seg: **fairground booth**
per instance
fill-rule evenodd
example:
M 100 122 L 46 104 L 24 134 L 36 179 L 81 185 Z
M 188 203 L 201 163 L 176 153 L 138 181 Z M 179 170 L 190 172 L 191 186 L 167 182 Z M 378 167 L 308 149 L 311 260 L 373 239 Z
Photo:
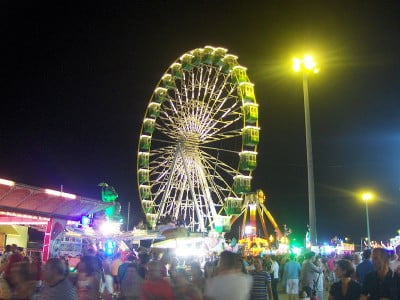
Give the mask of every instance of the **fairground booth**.
M 28 227 L 33 227 L 40 231 L 44 231 L 44 237 L 42 253 L 43 261 L 47 261 L 48 257 L 59 257 L 64 235 L 69 225 L 73 225 L 78 228 L 82 222 L 82 217 L 89 216 L 113 206 L 112 202 L 107 203 L 100 200 L 92 199 L 56 190 L 35 187 L 16 183 L 10 180 L 0 179 L 0 248 L 4 249 L 6 244 L 16 244 L 25 248 L 28 241 Z M 69 246 L 74 244 L 70 242 Z

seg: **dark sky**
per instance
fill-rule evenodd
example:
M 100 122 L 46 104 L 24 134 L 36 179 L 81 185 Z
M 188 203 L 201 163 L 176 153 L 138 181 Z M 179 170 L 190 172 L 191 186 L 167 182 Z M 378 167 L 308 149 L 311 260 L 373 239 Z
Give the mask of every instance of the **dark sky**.
M 400 227 L 400 105 L 399 101 L 400 65 L 400 10 L 398 1 L 131 1 L 51 1 L 3 1 L 0 5 L 1 59 L 0 177 L 35 186 L 58 188 L 62 184 L 65 191 L 96 198 L 100 197 L 99 182 L 106 181 L 118 190 L 123 207 L 129 201 L 133 202 L 135 223 L 141 216 L 136 184 L 136 155 L 141 123 L 152 91 L 166 68 L 184 52 L 204 45 L 222 46 L 238 56 L 240 64 L 246 66 L 251 80 L 255 84 L 257 100 L 260 105 L 261 142 L 259 149 L 259 166 L 254 175 L 254 188 L 262 188 L 268 195 L 267 205 L 279 224 L 288 224 L 297 236 L 304 234 L 308 220 L 307 183 L 303 104 L 301 79 L 292 73 L 290 65 L 292 56 L 308 50 L 316 54 L 322 72 L 310 80 L 310 100 L 315 173 L 318 238 L 322 241 L 330 239 L 335 235 L 351 237 L 357 242 L 366 232 L 364 204 L 357 198 L 357 191 L 367 187 L 377 192 L 377 201 L 370 205 L 371 233 L 373 239 L 385 239 L 394 235 Z

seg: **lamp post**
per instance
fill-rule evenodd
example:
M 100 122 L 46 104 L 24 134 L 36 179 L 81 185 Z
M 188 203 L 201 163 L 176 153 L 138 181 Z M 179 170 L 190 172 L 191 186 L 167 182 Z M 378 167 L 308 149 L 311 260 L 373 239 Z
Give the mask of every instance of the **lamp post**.
M 368 247 L 369 249 L 371 246 L 370 229 L 369 219 L 368 202 L 372 200 L 374 197 L 374 195 L 372 193 L 368 192 L 362 194 L 362 200 L 365 202 L 366 214 L 367 231 Z
M 308 88 L 308 75 L 314 73 L 318 73 L 319 69 L 316 67 L 316 63 L 311 55 L 304 55 L 303 59 L 295 58 L 293 60 L 293 70 L 296 72 L 302 72 L 303 78 L 304 109 L 305 117 L 306 144 L 307 156 L 308 191 L 309 216 L 310 236 L 310 241 L 311 245 L 316 245 L 317 241 L 316 222 L 315 196 L 314 181 L 313 163 L 312 148 L 311 130 L 310 117 L 309 101 Z

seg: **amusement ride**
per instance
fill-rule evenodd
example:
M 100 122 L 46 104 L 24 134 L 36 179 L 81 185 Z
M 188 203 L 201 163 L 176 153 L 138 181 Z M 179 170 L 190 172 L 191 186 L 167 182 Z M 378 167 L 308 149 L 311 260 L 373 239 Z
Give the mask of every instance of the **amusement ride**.
M 259 142 L 258 106 L 254 91 L 254 85 L 249 79 L 246 68 L 238 63 L 238 57 L 228 53 L 226 49 L 208 46 L 186 52 L 171 64 L 157 84 L 147 106 L 138 143 L 137 170 L 138 187 L 141 203 L 148 224 L 152 229 L 166 220 L 182 224 L 192 232 L 225 232 L 230 230 L 230 225 L 242 214 L 245 222 L 247 211 L 253 207 L 262 215 L 262 226 L 266 235 L 264 213 L 270 220 L 278 236 L 282 236 L 277 224 L 264 205 L 264 200 L 257 200 L 248 196 L 252 191 L 252 174 L 257 165 L 257 149 Z M 255 219 L 251 217 L 252 225 L 255 226 Z

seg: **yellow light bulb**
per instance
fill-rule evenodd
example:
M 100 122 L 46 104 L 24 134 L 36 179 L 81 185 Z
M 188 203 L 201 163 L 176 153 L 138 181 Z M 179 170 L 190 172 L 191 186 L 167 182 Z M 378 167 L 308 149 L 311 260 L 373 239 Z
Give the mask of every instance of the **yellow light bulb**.
M 304 58 L 303 62 L 306 69 L 311 70 L 315 68 L 316 64 L 312 56 L 310 55 L 305 55 Z

